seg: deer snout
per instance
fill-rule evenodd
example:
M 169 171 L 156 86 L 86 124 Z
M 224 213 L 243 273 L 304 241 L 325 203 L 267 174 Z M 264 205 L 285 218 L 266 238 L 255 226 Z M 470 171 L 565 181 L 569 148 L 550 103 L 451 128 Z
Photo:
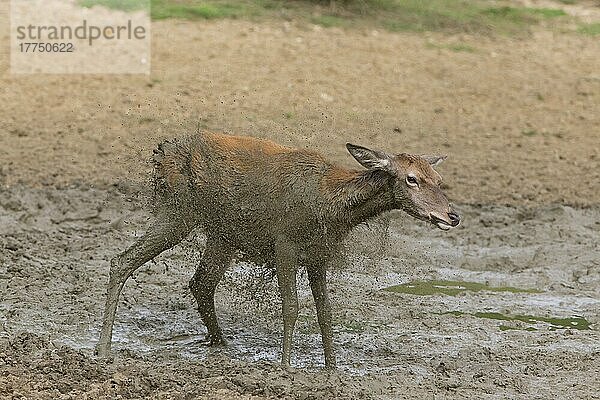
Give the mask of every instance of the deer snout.
M 450 211 L 446 213 L 439 213 L 433 212 L 429 214 L 430 221 L 441 229 L 444 230 L 448 230 L 459 225 L 460 221 L 460 216 L 453 211 Z
M 456 213 L 452 211 L 448 213 L 448 217 L 449 217 L 451 223 L 450 225 L 454 227 L 458 226 L 460 222 L 460 216 Z

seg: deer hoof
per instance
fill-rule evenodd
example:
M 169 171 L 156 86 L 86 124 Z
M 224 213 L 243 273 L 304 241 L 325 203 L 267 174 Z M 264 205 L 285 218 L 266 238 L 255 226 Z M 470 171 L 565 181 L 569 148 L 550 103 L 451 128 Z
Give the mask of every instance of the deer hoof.
M 109 346 L 105 345 L 98 344 L 95 348 L 94 353 L 98 358 L 108 361 L 112 361 L 114 360 L 114 356 L 111 351 Z
M 215 336 L 217 335 L 207 335 L 201 342 L 201 344 L 207 346 L 211 347 L 215 347 L 226 346 L 227 344 L 226 340 L 221 335 Z

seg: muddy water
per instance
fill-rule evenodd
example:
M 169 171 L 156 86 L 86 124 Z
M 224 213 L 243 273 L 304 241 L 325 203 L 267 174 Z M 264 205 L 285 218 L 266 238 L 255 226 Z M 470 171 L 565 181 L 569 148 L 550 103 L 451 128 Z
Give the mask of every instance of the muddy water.
M 277 368 L 281 333 L 276 285 L 267 272 L 242 263 L 231 269 L 217 294 L 217 309 L 230 346 L 212 349 L 200 345 L 205 333 L 187 286 L 203 247 L 203 236 L 196 231 L 183 245 L 157 258 L 134 275 L 123 292 L 115 326 L 114 345 L 118 358 L 112 365 L 97 364 L 92 351 L 98 336 L 109 259 L 142 233 L 149 216 L 142 207 L 147 198 L 135 188 L 122 185 L 101 189 L 74 187 L 60 190 L 17 187 L 0 192 L 0 344 L 22 340 L 30 346 L 0 348 L 0 368 L 10 375 L 12 366 L 2 355 L 29 360 L 29 352 L 46 346 L 63 349 L 54 363 L 66 363 L 64 356 L 106 372 L 90 380 L 79 378 L 67 390 L 85 392 L 109 383 L 116 373 L 135 375 L 139 369 L 151 368 L 158 382 L 169 382 L 176 376 L 194 371 L 195 377 L 204 376 L 200 366 L 210 366 L 211 376 L 196 385 L 209 394 L 222 389 L 235 398 L 240 394 L 248 396 L 306 398 L 313 388 L 320 397 L 364 397 L 401 398 L 408 394 L 502 398 L 584 398 L 597 395 L 600 358 L 600 210 L 551 206 L 529 209 L 494 206 L 459 206 L 465 222 L 458 229 L 445 233 L 398 213 L 391 213 L 388 220 L 359 228 L 347 243 L 347 253 L 330 275 L 340 373 L 331 382 L 318 370 L 322 363 L 320 337 L 306 277 L 300 272 L 300 316 L 296 332 L 293 364 L 300 369 L 289 372 Z M 143 386 L 131 395 L 158 396 L 158 388 Z M 272 380 L 280 385 L 270 392 L 258 390 Z M 178 395 L 190 394 L 188 386 L 178 386 Z

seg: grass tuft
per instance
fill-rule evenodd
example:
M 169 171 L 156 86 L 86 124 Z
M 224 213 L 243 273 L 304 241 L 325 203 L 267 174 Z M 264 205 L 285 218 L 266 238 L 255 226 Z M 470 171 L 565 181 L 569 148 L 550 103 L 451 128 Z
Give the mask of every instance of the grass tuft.
M 579 26 L 578 28 L 578 32 L 585 35 L 594 36 L 600 35 L 600 23 L 591 23 L 589 24 L 584 24 Z
M 536 289 L 526 289 L 507 286 L 493 287 L 483 283 L 463 281 L 455 281 L 434 280 L 430 281 L 415 281 L 386 288 L 385 290 L 400 293 L 424 296 L 439 294 L 443 294 L 453 296 L 466 292 L 477 292 L 482 291 L 499 292 L 522 293 L 541 293 Z
M 317 15 L 319 16 L 314 16 L 309 20 L 314 24 L 319 25 L 325 27 L 339 27 L 347 25 L 348 20 L 345 19 L 338 16 L 332 15 Z
M 127 11 L 133 11 L 137 10 L 148 9 L 150 5 L 150 0 L 79 0 L 79 4 L 84 7 L 89 8 L 96 6 L 101 6 L 112 9 Z
M 450 311 L 441 314 L 453 315 L 457 317 L 467 315 L 479 318 L 489 319 L 503 321 L 517 321 L 531 325 L 524 329 L 530 331 L 536 331 L 535 325 L 547 326 L 551 330 L 566 329 L 589 330 L 591 329 L 591 323 L 581 316 L 575 316 L 567 318 L 546 317 L 542 316 L 505 314 L 496 312 L 482 312 L 468 313 L 460 311 Z M 503 331 L 515 329 L 520 330 L 522 329 L 518 327 L 512 327 L 504 325 L 500 325 L 499 329 Z
M 397 7 L 394 13 L 394 18 L 387 18 L 384 22 L 384 26 L 391 31 L 428 31 L 481 32 L 507 34 L 514 34 L 525 30 L 529 26 L 539 23 L 544 19 L 567 15 L 559 9 L 510 7 L 488 7 L 485 2 L 471 1 L 444 1 L 434 0 L 426 2 L 411 0 L 398 0 L 396 3 Z
M 426 47 L 434 49 L 444 49 L 449 50 L 455 52 L 461 52 L 474 53 L 478 50 L 474 47 L 463 43 L 441 44 L 430 42 L 426 43 Z
M 525 8 L 524 10 L 525 12 L 530 14 L 537 15 L 544 18 L 551 18 L 562 17 L 568 15 L 568 14 L 561 9 L 545 8 Z
M 194 2 L 175 2 L 163 0 L 152 0 L 152 19 L 158 20 L 170 18 L 191 19 L 207 19 L 236 18 L 251 15 L 247 6 L 241 2 L 201 2 L 201 5 Z
M 298 0 L 294 1 L 278 0 L 79 0 L 80 4 L 86 7 L 98 5 L 125 10 L 132 10 L 142 8 L 150 2 L 152 18 L 156 20 L 171 18 L 193 19 L 244 18 L 259 16 L 292 19 L 309 22 L 326 27 L 335 27 L 382 28 L 392 31 L 431 31 L 515 34 L 527 31 L 528 27 L 547 19 L 565 16 L 565 12 L 559 8 L 491 7 L 487 0 L 369 0 Z M 592 25 L 580 28 L 584 33 L 593 32 L 598 28 Z M 454 51 L 470 51 L 465 49 L 458 49 Z

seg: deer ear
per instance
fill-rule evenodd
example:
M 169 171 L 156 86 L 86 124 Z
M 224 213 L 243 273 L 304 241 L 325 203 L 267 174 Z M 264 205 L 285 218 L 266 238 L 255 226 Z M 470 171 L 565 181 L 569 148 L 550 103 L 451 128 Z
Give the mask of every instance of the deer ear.
M 443 156 L 425 155 L 421 155 L 421 157 L 427 161 L 432 167 L 435 167 L 442 163 L 447 157 L 448 156 Z
M 387 154 L 383 152 L 379 151 L 372 150 L 364 147 L 351 144 L 347 142 L 346 146 L 351 155 L 363 166 L 368 169 L 389 170 L 391 163 L 391 157 Z

